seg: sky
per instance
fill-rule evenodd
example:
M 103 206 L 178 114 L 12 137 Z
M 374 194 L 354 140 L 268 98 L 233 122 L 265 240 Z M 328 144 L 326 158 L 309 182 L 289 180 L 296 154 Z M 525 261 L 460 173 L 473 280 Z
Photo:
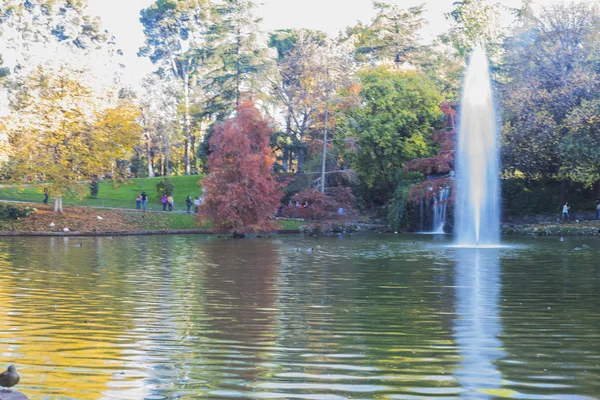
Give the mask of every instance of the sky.
M 375 15 L 371 0 L 258 0 L 259 5 L 256 10 L 256 15 L 262 19 L 262 28 L 266 31 L 287 28 L 306 28 L 324 31 L 333 36 L 348 26 L 354 25 L 359 21 L 367 24 Z M 144 43 L 144 37 L 139 17 L 140 10 L 152 4 L 154 0 L 88 0 L 88 11 L 90 15 L 100 16 L 104 27 L 115 35 L 118 46 L 124 51 L 123 64 L 127 65 L 125 81 L 134 84 L 145 75 L 154 69 L 148 58 L 140 58 L 135 54 Z M 424 17 L 429 23 L 421 33 L 424 40 L 429 41 L 447 29 L 449 25 L 444 15 L 450 11 L 455 0 L 387 0 L 397 4 L 403 8 L 424 4 L 426 11 Z M 521 4 L 521 0 L 502 0 L 503 5 L 513 7 Z M 537 0 L 541 4 L 547 0 Z

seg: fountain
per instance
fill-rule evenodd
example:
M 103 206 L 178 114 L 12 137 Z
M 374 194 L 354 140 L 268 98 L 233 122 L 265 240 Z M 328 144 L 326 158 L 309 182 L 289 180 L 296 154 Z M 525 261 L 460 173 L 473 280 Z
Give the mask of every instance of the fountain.
M 439 197 L 435 196 L 434 195 L 433 212 L 434 210 L 433 217 L 432 234 L 444 234 L 444 227 L 446 222 L 447 206 L 447 201 L 449 197 L 450 193 L 450 188 L 445 187 L 440 190 Z
M 482 46 L 478 46 L 471 55 L 465 76 L 461 104 L 461 116 L 456 155 L 455 233 L 457 245 L 467 247 L 480 246 L 484 247 L 498 245 L 500 240 L 500 214 L 499 167 L 496 124 L 489 67 L 486 54 Z

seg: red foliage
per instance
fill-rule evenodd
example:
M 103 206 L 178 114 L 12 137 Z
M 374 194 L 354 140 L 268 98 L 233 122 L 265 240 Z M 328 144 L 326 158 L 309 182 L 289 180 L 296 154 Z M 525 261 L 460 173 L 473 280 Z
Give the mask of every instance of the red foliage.
M 331 194 L 326 195 L 312 189 L 306 189 L 298 193 L 291 198 L 291 204 L 285 207 L 282 215 L 288 217 L 297 218 L 301 218 L 309 220 L 346 220 L 351 219 L 356 215 L 354 206 L 355 200 L 350 188 L 344 187 L 334 187 L 329 189 Z M 344 209 L 342 213 L 338 212 L 340 208 Z M 295 206 L 297 201 L 299 206 Z
M 434 195 L 438 195 L 445 187 L 453 187 L 453 179 L 448 177 L 441 178 L 425 181 L 419 184 L 412 186 L 409 190 L 409 200 L 413 202 L 418 202 L 422 197 L 426 202 L 432 199 Z M 453 204 L 454 200 L 454 191 L 450 191 L 450 197 L 445 201 Z
M 435 131 L 433 135 L 433 142 L 440 145 L 440 150 L 436 156 L 431 158 L 425 158 L 412 160 L 406 163 L 404 167 L 404 171 L 420 171 L 427 175 L 434 174 L 445 174 L 454 169 L 454 151 L 456 135 L 455 126 L 456 128 L 457 114 L 453 107 L 455 105 L 445 102 L 439 105 L 444 114 L 444 129 Z
M 205 200 L 200 209 L 199 219 L 203 221 L 212 220 L 216 229 L 237 233 L 270 231 L 276 229 L 272 219 L 281 196 L 280 185 L 271 172 L 272 160 L 269 139 L 273 132 L 251 102 L 247 101 L 239 106 L 235 118 L 227 121 L 217 127 L 210 141 L 211 152 L 207 165 L 210 172 L 203 182 L 205 190 Z
M 433 142 L 440 145 L 440 150 L 435 157 L 411 160 L 404 165 L 404 171 L 418 171 L 428 175 L 442 175 L 450 173 L 454 168 L 454 163 L 456 132 L 457 114 L 454 108 L 456 104 L 445 102 L 440 105 L 440 108 L 444 114 L 444 129 L 434 132 L 433 138 Z M 422 198 L 429 200 L 444 187 L 453 187 L 453 180 L 446 176 L 431 179 L 411 187 L 409 191 L 410 201 L 418 201 Z

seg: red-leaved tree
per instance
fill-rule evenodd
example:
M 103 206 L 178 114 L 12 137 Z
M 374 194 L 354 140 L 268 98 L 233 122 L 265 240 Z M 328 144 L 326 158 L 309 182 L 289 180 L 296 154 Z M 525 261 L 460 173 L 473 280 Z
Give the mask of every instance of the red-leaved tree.
M 203 181 L 205 192 L 205 200 L 200 209 L 199 217 L 200 221 L 212 220 L 216 229 L 231 232 L 235 234 L 273 231 L 276 227 L 272 220 L 281 197 L 280 186 L 272 174 L 271 169 L 273 162 L 269 145 L 269 138 L 273 133 L 251 101 L 246 101 L 238 107 L 236 116 L 217 127 L 209 143 L 211 151 L 207 164 L 210 173 Z
M 454 108 L 455 104 L 444 102 L 440 107 L 444 115 L 444 129 L 434 132 L 433 138 L 434 142 L 440 146 L 440 150 L 435 157 L 427 158 L 415 159 L 406 163 L 404 167 L 404 171 L 418 171 L 423 173 L 429 179 L 419 184 L 413 185 L 409 190 L 409 199 L 414 202 L 418 202 L 422 199 L 429 201 L 434 195 L 438 195 L 443 187 L 453 187 L 453 179 L 448 175 L 454 168 L 454 149 L 456 137 L 457 114 Z M 453 198 L 451 197 L 447 202 L 452 202 Z

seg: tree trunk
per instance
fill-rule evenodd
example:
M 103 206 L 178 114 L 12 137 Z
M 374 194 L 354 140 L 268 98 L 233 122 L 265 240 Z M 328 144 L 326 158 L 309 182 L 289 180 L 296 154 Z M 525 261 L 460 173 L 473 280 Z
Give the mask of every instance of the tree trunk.
M 191 173 L 190 168 L 190 154 L 191 132 L 190 110 L 189 97 L 189 72 L 187 69 L 184 73 L 184 126 L 185 133 L 184 150 L 184 163 L 185 175 L 189 175 Z
M 154 177 L 154 173 L 152 156 L 151 153 L 150 147 L 149 144 L 146 148 L 146 153 L 148 168 L 148 177 Z
M 600 200 L 600 180 L 596 182 L 596 199 Z
M 328 108 L 329 102 L 328 91 L 326 95 L 325 112 L 324 128 L 323 151 L 322 167 L 321 182 L 321 193 L 325 193 L 325 178 L 326 164 L 327 142 L 328 117 Z
M 62 200 L 62 196 L 56 196 L 54 199 L 54 212 L 61 213 L 63 212 Z
M 567 193 L 567 180 L 563 179 L 561 182 L 561 200 L 563 205 L 568 199 L 567 198 L 568 191 Z

